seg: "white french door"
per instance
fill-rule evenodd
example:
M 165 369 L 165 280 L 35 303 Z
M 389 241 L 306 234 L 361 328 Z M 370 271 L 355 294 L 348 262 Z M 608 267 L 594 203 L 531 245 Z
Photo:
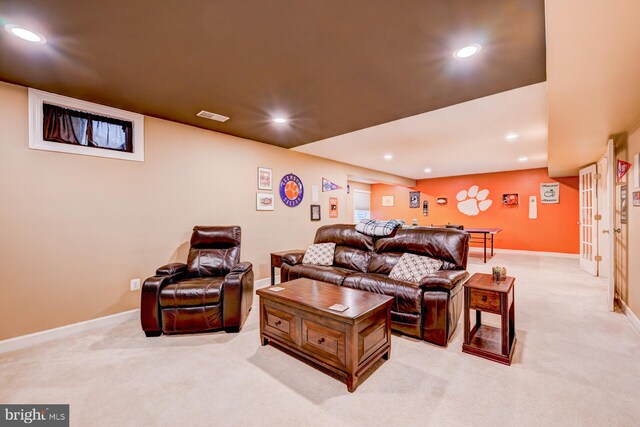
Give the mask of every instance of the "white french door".
M 597 275 L 597 264 L 596 260 L 597 248 L 597 227 L 595 223 L 596 191 L 595 193 L 596 164 L 580 169 L 579 176 L 580 234 L 580 268 L 590 274 Z

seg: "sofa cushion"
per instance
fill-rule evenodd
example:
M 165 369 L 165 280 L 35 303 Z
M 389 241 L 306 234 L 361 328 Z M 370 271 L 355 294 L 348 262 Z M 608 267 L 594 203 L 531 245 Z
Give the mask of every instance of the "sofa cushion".
M 211 277 L 209 278 L 192 278 L 168 285 L 160 291 L 159 302 L 162 307 L 189 307 L 214 304 L 220 303 L 220 296 L 222 291 L 223 277 Z
M 393 268 L 389 276 L 391 278 L 397 280 L 406 281 L 419 284 L 424 277 L 439 270 L 444 265 L 442 261 L 427 257 L 408 253 L 405 252 Z
M 321 243 L 309 246 L 303 257 L 302 263 L 305 264 L 325 266 L 329 266 L 333 265 L 336 243 Z
M 427 256 L 444 262 L 443 269 L 466 269 L 469 244 L 469 234 L 463 231 L 452 229 L 443 229 L 424 227 L 418 227 L 414 228 L 405 228 L 399 229 L 394 237 L 386 237 L 377 239 L 375 245 L 375 250 L 378 254 L 391 253 L 412 253 L 423 256 Z
M 321 227 L 317 230 L 314 243 L 321 243 L 332 242 L 339 246 L 348 246 L 366 251 L 373 251 L 374 247 L 374 238 L 355 231 L 355 225 L 337 224 L 335 225 L 329 225 Z
M 371 252 L 347 246 L 337 246 L 333 263 L 335 266 L 362 272 L 367 272 L 368 267 L 371 257 Z
M 338 267 L 299 264 L 288 268 L 288 279 L 289 281 L 300 278 L 306 278 L 330 283 L 338 285 L 341 285 L 346 277 L 354 271 Z
M 389 275 L 394 266 L 395 266 L 401 257 L 403 253 L 395 253 L 391 252 L 383 253 L 377 253 L 373 252 L 370 261 L 367 272 L 371 273 Z
M 344 278 L 342 285 L 350 288 L 364 290 L 394 297 L 395 301 L 392 305 L 392 311 L 407 313 L 420 314 L 422 305 L 422 290 L 417 284 L 395 280 L 383 275 L 367 273 L 355 273 Z

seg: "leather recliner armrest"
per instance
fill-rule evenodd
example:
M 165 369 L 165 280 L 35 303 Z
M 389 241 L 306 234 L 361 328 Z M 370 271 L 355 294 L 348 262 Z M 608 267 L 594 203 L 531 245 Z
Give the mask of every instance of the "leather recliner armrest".
M 158 299 L 160 291 L 166 286 L 179 280 L 186 276 L 187 269 L 185 264 L 183 269 L 179 268 L 168 268 L 173 264 L 170 264 L 157 270 L 157 275 L 147 278 L 144 282 L 141 289 L 141 302 L 140 309 L 141 323 L 144 333 L 156 335 L 161 332 L 161 325 Z M 171 270 L 174 274 L 168 274 Z
M 426 290 L 441 289 L 449 291 L 455 288 L 468 279 L 469 273 L 465 270 L 441 270 L 428 275 L 423 278 L 420 283 L 421 289 Z
M 240 262 L 233 267 L 229 274 L 236 273 L 242 273 L 248 271 L 252 269 L 252 264 L 249 262 Z
M 176 262 L 174 263 L 167 264 L 161 267 L 156 270 L 156 275 L 161 276 L 172 275 L 180 273 L 187 273 L 187 265 L 184 263 Z
M 223 323 L 225 330 L 238 331 L 246 319 L 248 312 L 252 304 L 254 280 L 254 275 L 251 262 L 240 262 L 233 267 L 229 274 L 225 276 L 223 284 Z
M 306 252 L 307 251 L 292 251 L 282 256 L 282 261 L 285 262 L 290 265 L 294 265 L 302 263 L 302 261 Z

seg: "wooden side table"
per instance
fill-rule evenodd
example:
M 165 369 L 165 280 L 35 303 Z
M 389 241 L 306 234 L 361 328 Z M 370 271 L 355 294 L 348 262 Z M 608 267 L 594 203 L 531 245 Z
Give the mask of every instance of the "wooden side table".
M 273 252 L 269 255 L 271 255 L 271 286 L 275 286 L 275 268 L 280 268 L 282 264 L 282 256 L 289 253 L 297 252 L 304 253 L 304 250 L 289 250 L 287 251 Z
M 507 365 L 511 363 L 516 341 L 515 326 L 515 312 L 514 289 L 515 278 L 509 277 L 500 282 L 494 282 L 491 274 L 475 273 L 464 285 L 464 340 L 462 351 L 466 353 L 472 354 Z M 481 316 L 483 311 L 501 316 L 501 328 L 481 324 Z M 470 320 L 470 310 L 476 310 L 475 325 L 471 329 Z

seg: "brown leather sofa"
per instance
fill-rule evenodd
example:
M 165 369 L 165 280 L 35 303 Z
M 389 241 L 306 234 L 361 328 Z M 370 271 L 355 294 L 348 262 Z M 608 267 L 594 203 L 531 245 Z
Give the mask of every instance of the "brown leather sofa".
M 216 227 L 197 226 L 193 229 L 187 263 L 172 263 L 159 268 L 154 276 L 146 279 L 142 287 L 141 302 L 141 322 L 142 328 L 147 336 L 157 336 L 163 334 L 201 332 L 223 329 L 228 332 L 238 332 L 244 324 L 252 305 L 254 276 L 251 262 L 240 262 L 241 230 L 239 226 Z
M 374 238 L 357 232 L 354 225 L 328 225 L 317 230 L 314 243 L 337 243 L 333 266 L 302 265 L 304 252 L 294 252 L 284 255 L 280 278 L 284 282 L 303 277 L 396 297 L 392 307 L 392 329 L 445 347 L 455 329 L 462 311 L 463 299 L 462 285 L 469 276 L 466 269 L 469 246 L 469 235 L 460 230 L 419 227 L 400 229 L 391 237 Z M 388 277 L 392 269 L 402 255 L 407 252 L 442 260 L 444 264 L 440 270 L 426 277 L 418 284 L 395 280 Z

